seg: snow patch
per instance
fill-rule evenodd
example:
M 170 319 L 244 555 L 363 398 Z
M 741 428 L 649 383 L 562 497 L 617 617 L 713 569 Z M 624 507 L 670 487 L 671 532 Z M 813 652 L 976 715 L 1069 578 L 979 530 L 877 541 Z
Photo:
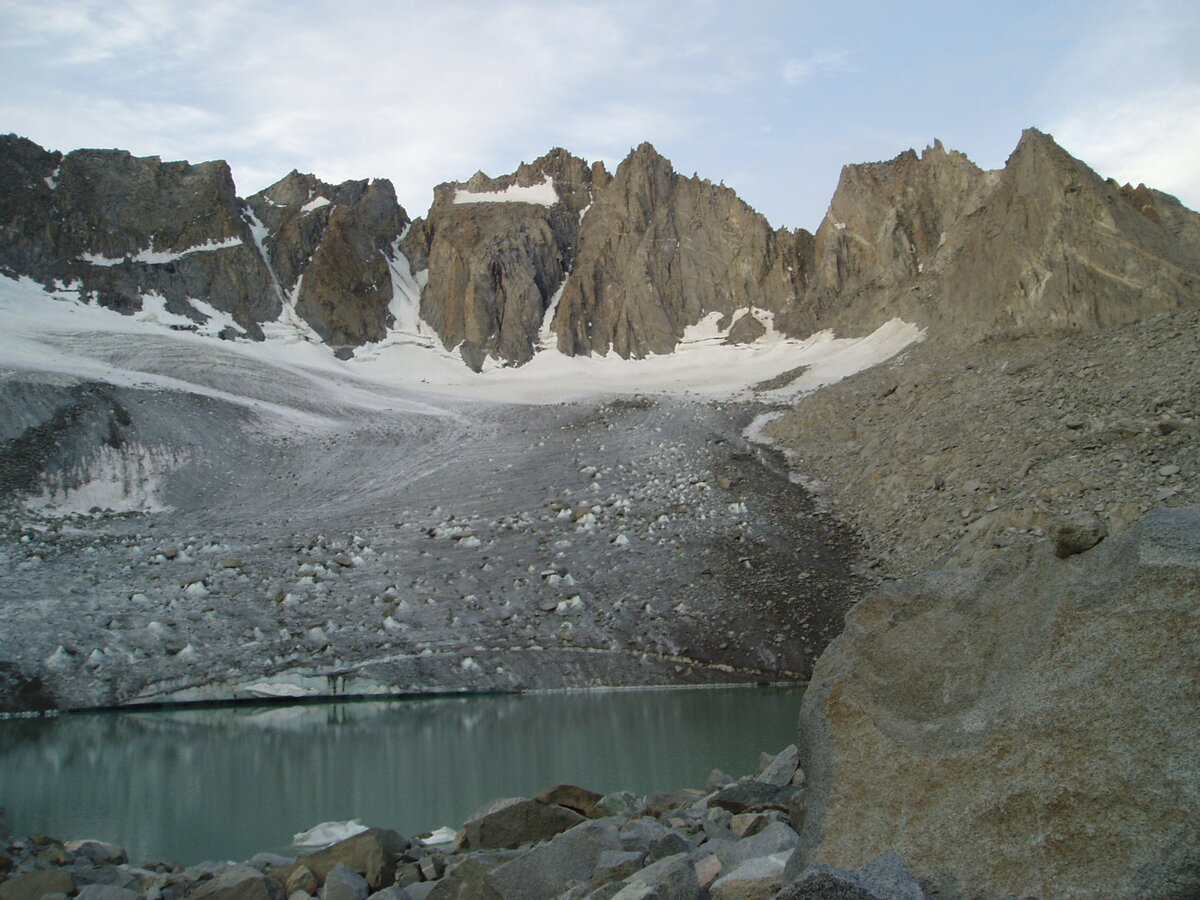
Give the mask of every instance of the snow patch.
M 301 214 L 307 214 L 324 207 L 330 205 L 332 201 L 327 198 L 318 195 L 305 204 L 300 210 Z
M 195 298 L 186 298 L 186 302 L 206 319 L 202 324 L 187 316 L 171 312 L 167 308 L 167 299 L 157 292 L 150 292 L 142 295 L 142 309 L 133 316 L 135 320 L 177 329 L 189 330 L 205 336 L 215 337 L 228 328 L 245 335 L 245 329 L 233 319 L 229 313 L 218 310 L 208 302 Z
M 238 237 L 231 237 L 221 241 L 211 241 L 178 251 L 159 251 L 151 249 L 144 249 L 131 256 L 119 258 L 112 258 L 96 253 L 86 252 L 80 255 L 79 259 L 94 266 L 109 267 L 129 263 L 163 264 L 173 262 L 195 253 L 204 252 L 212 252 L 243 245 L 242 239 Z
M 550 176 L 544 175 L 541 183 L 525 187 L 514 184 L 503 190 L 492 192 L 474 192 L 462 189 L 456 190 L 453 204 L 465 204 L 491 202 L 519 202 L 550 206 L 560 201 Z

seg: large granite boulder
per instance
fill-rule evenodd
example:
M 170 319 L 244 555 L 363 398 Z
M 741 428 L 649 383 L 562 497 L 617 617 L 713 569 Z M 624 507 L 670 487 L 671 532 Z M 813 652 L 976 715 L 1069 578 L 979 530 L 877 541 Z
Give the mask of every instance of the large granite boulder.
M 793 879 L 811 862 L 851 870 L 890 850 L 899 852 L 923 884 L 971 897 L 1170 898 L 1200 896 L 1200 633 L 1200 509 L 1155 510 L 1128 532 L 1109 537 L 1089 551 L 1058 559 L 1049 545 L 1001 556 L 986 568 L 931 573 L 899 584 L 862 601 L 847 617 L 845 631 L 820 658 L 802 707 L 800 744 L 811 793 L 799 849 L 788 866 Z
M 493 849 L 514 848 L 548 839 L 585 821 L 584 816 L 568 808 L 527 798 L 504 798 L 488 804 L 470 816 L 463 825 L 458 844 L 462 849 Z
M 378 890 L 393 883 L 396 866 L 402 855 L 411 845 L 410 841 L 392 829 L 372 828 L 315 852 L 302 856 L 290 866 L 274 873 L 281 881 L 286 882 L 300 868 L 307 868 L 315 877 L 318 882 L 323 884 L 327 876 L 339 865 L 344 865 L 363 876 L 371 890 Z

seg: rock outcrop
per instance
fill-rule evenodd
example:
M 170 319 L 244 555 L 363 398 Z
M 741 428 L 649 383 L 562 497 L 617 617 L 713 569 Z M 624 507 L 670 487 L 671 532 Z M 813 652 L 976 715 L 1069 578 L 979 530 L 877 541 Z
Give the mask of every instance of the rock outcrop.
M 1042 133 L 1030 128 L 1002 170 L 987 173 L 938 142 L 919 155 L 909 149 L 891 161 L 846 166 L 818 232 L 775 230 L 729 188 L 679 174 L 648 142 L 633 150 L 613 175 L 559 148 L 505 176 L 441 184 L 427 216 L 410 224 L 387 180 L 353 181 L 334 186 L 295 172 L 244 202 L 238 198 L 226 163 L 163 162 L 118 151 L 79 150 L 64 156 L 12 135 L 0 139 L 0 271 L 73 288 L 121 312 L 139 311 L 150 296 L 172 314 L 227 337 L 261 338 L 260 324 L 294 313 L 340 356 L 386 336 L 398 283 L 412 284 L 412 270 L 427 272 L 419 302 L 420 317 L 476 371 L 488 360 L 518 366 L 549 346 L 571 355 L 613 352 L 626 358 L 672 352 L 689 326 L 716 312 L 731 341 L 752 341 L 762 334 L 767 313 L 784 334 L 803 337 L 825 328 L 858 337 L 899 315 L 945 340 L 972 342 L 985 338 L 1085 331 L 1200 305 L 1200 217 L 1164 193 L 1104 180 Z
M 1200 771 L 1194 750 L 1200 735 L 1196 697 L 1200 635 L 1194 600 L 1200 590 L 1200 508 L 1157 510 L 1125 534 L 1108 537 L 1090 551 L 1058 560 L 1047 545 L 1006 555 L 981 569 L 934 572 L 899 584 L 862 602 L 847 618 L 845 630 L 818 662 L 801 714 L 802 761 L 811 785 L 800 851 L 788 866 L 793 878 L 809 862 L 852 870 L 891 850 L 901 853 L 918 879 L 952 897 L 1181 898 L 1200 892 Z

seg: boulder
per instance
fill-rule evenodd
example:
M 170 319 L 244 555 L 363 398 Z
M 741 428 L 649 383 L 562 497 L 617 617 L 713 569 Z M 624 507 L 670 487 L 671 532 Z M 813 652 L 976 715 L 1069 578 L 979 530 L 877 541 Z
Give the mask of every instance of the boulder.
M 1200 649 L 1200 509 L 1160 509 L 1086 553 L 1058 559 L 1046 545 L 1007 553 L 981 568 L 933 573 L 885 589 L 858 604 L 847 617 L 845 631 L 821 657 L 802 705 L 800 746 L 810 781 L 808 812 L 789 877 L 813 862 L 850 871 L 889 851 L 899 851 L 922 884 L 951 885 L 977 897 L 1052 896 L 1057 898 L 1183 896 L 1200 888 L 1200 809 L 1200 726 L 1195 689 Z
M 782 788 L 792 783 L 796 775 L 799 764 L 799 751 L 794 743 L 772 759 L 764 770 L 756 777 L 755 781 L 776 787 Z
M 722 808 L 734 814 L 740 814 L 749 811 L 761 811 L 767 809 L 777 809 L 786 811 L 789 794 L 785 794 L 782 789 L 774 785 L 755 780 L 739 782 L 721 789 L 708 800 L 709 807 Z
M 774 822 L 752 836 L 736 841 L 714 841 L 704 846 L 712 847 L 715 854 L 722 862 L 723 871 L 730 872 L 748 860 L 792 851 L 800 842 L 799 835 L 785 823 Z
M 1065 558 L 1091 549 L 1108 535 L 1107 525 L 1097 516 L 1092 514 L 1072 517 L 1056 522 L 1051 529 L 1051 538 L 1053 542 L 1055 555 L 1059 558 Z
M 776 896 L 783 883 L 785 865 L 790 855 L 790 850 L 768 856 L 749 859 L 715 881 L 710 890 L 712 900 L 770 900 Z
M 495 801 L 477 811 L 463 824 L 461 849 L 510 849 L 548 839 L 586 820 L 583 816 L 573 810 L 527 798 L 508 798 Z
M 285 881 L 285 889 L 288 897 L 299 891 L 312 895 L 317 894 L 320 884 L 315 874 L 306 865 L 300 865 L 291 870 Z
M 657 897 L 663 900 L 702 900 L 704 893 L 700 887 L 695 866 L 688 854 L 678 854 L 658 861 L 645 867 L 626 880 L 620 892 L 614 895 L 614 899 L 630 897 Z
M 593 808 L 593 815 L 597 817 L 624 815 L 635 815 L 642 807 L 642 799 L 628 790 L 607 794 L 599 800 Z
M 597 803 L 603 799 L 603 795 L 578 786 L 566 784 L 560 784 L 555 786 L 546 788 L 536 794 L 534 798 L 543 803 L 558 805 L 574 810 L 584 816 L 593 817 L 593 812 Z
M 705 796 L 704 792 L 692 789 L 682 789 L 668 792 L 653 792 L 645 797 L 643 807 L 643 814 L 658 817 L 669 811 L 691 805 Z
M 926 900 L 926 894 L 908 869 L 902 857 L 894 851 L 877 858 L 858 870 L 848 871 L 820 865 L 809 866 L 777 893 L 777 900 Z
M 521 856 L 496 868 L 487 879 L 490 885 L 504 900 L 548 900 L 559 895 L 574 883 L 584 883 L 590 881 L 603 853 L 621 850 L 616 824 L 608 820 L 589 820 L 558 835 Z
M 361 875 L 342 863 L 337 863 L 326 876 L 319 895 L 320 900 L 365 900 L 370 892 L 366 881 Z
M 62 869 L 51 869 L 15 875 L 0 883 L 0 900 L 39 900 L 43 895 L 53 893 L 73 893 L 76 887 L 75 882 L 70 873 Z
M 82 887 L 76 896 L 77 900 L 142 900 L 142 895 L 140 891 L 114 885 L 92 884 Z
M 293 866 L 279 871 L 279 878 L 288 879 L 296 868 L 307 867 L 321 883 L 335 866 L 342 863 L 365 877 L 370 888 L 376 891 L 393 883 L 396 863 L 411 843 L 392 829 L 373 828 L 311 854 L 301 856 Z
M 114 844 L 93 840 L 75 840 L 64 843 L 65 849 L 76 856 L 81 856 L 89 859 L 98 865 L 111 864 L 116 865 L 129 862 L 128 856 L 124 848 Z
M 615 850 L 605 850 L 598 856 L 594 870 L 594 881 L 599 885 L 621 880 L 626 878 L 642 868 L 646 861 L 646 853 L 637 851 Z
M 286 895 L 282 883 L 274 878 L 265 875 L 253 868 L 245 865 L 235 865 L 220 872 L 214 877 L 195 886 L 186 896 L 191 900 L 285 900 Z

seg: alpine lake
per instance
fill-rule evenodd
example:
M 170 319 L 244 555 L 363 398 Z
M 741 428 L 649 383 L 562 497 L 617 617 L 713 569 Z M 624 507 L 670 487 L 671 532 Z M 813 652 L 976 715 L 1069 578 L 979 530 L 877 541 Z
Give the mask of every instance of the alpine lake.
M 63 840 L 93 838 L 124 845 L 134 863 L 167 858 L 188 865 L 207 860 L 242 860 L 264 851 L 293 855 L 292 836 L 324 822 L 359 820 L 363 825 L 392 828 L 407 836 L 458 826 L 474 811 L 495 798 L 531 795 L 557 783 L 573 783 L 604 794 L 624 789 L 638 794 L 704 786 L 713 767 L 736 777 L 758 772 L 760 752 L 776 753 L 794 741 L 803 685 L 431 696 L 277 705 L 245 705 L 89 712 L 0 720 L 0 800 L 14 834 L 46 834 Z

